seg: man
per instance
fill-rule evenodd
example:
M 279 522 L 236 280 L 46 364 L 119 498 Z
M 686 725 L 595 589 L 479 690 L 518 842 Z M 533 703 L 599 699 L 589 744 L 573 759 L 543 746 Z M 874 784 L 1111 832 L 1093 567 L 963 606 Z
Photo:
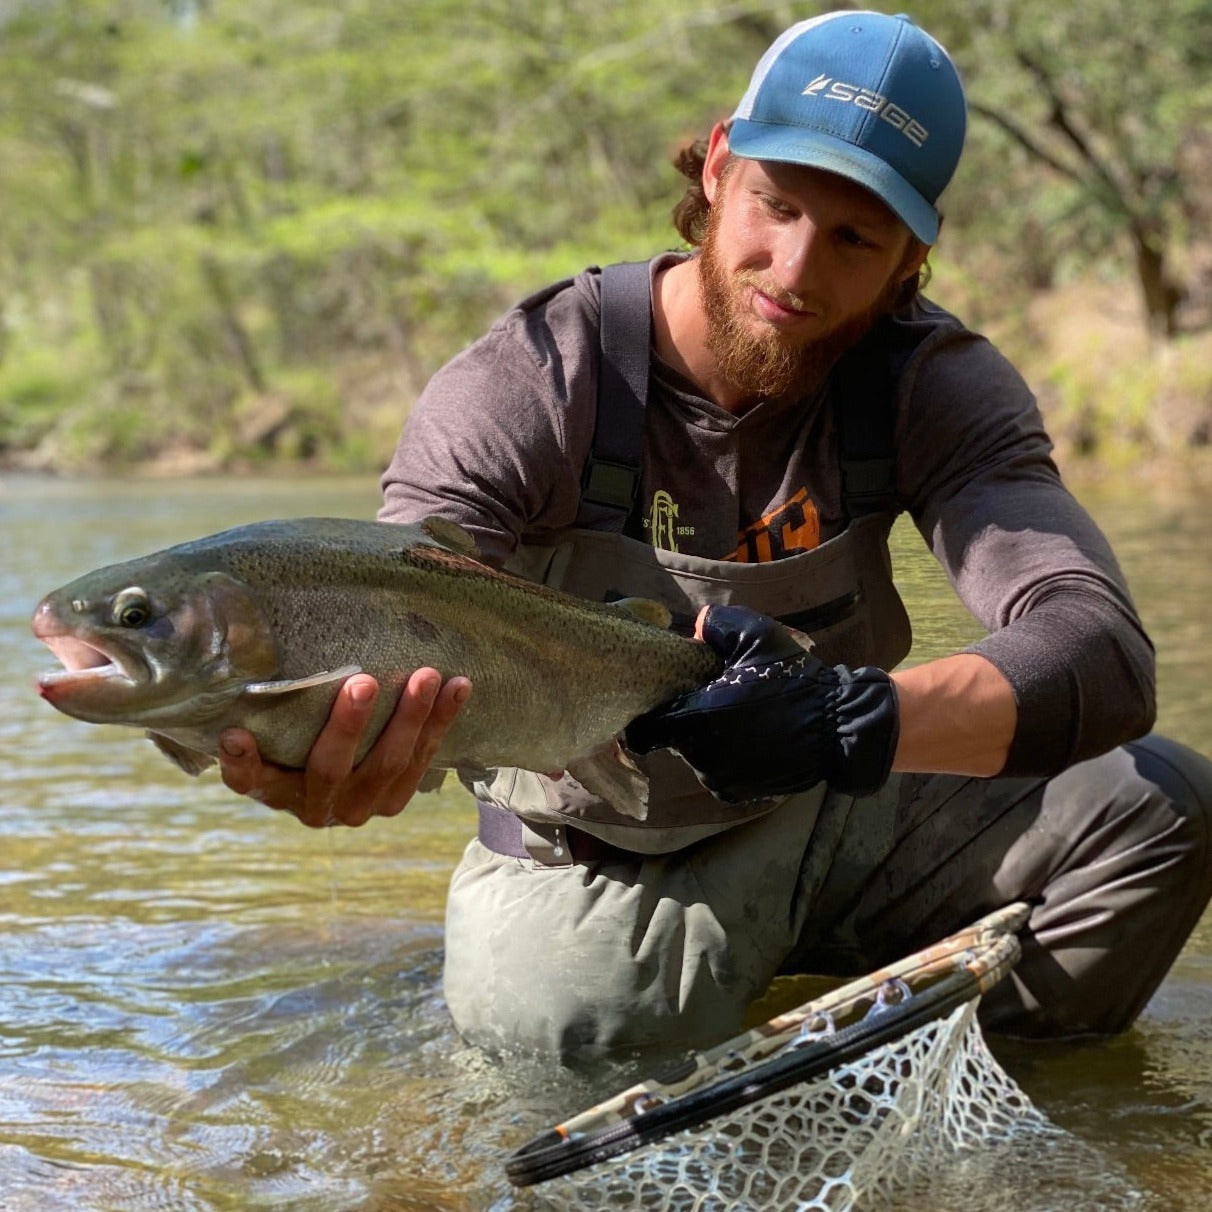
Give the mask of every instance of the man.
M 634 723 L 625 739 L 652 782 L 650 817 L 639 825 L 569 779 L 506 769 L 466 778 L 481 802 L 481 829 L 453 876 L 447 916 L 446 998 L 457 1026 L 476 1043 L 556 1052 L 706 1043 L 737 1031 L 748 1003 L 779 973 L 857 974 L 905 954 L 1014 899 L 1033 903 L 1019 969 L 986 999 L 986 1024 L 1023 1035 L 1058 1036 L 1121 1031 L 1136 1017 L 1201 915 L 1212 887 L 1208 847 L 1212 767 L 1196 754 L 1146 733 L 1154 717 L 1153 653 L 1106 541 L 1061 484 L 1033 397 L 1001 355 L 916 290 L 940 221 L 934 205 L 958 162 L 966 120 L 962 88 L 945 50 L 906 18 L 844 11 L 793 25 L 765 54 L 733 119 L 684 162 L 693 181 L 677 217 L 696 253 L 660 255 L 636 274 L 587 272 L 527 299 L 434 377 L 413 412 L 384 481 L 383 519 L 402 522 L 437 513 L 465 526 L 489 560 L 585 596 L 657 595 L 688 621 L 728 660 L 723 678 Z M 303 774 L 260 764 L 248 734 L 232 733 L 226 782 L 317 825 L 398 813 L 415 789 L 440 738 L 472 689 L 464 678 L 417 670 L 385 735 L 357 769 L 351 759 L 375 685 L 350 678 Z M 907 509 L 963 600 L 990 633 L 963 653 L 888 674 L 909 651 L 909 626 L 889 573 L 887 529 Z M 812 636 L 812 656 L 771 615 Z

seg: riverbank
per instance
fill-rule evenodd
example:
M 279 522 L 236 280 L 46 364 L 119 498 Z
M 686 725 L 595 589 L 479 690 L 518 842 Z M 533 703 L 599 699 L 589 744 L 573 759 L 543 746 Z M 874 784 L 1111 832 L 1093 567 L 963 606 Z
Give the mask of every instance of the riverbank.
M 135 386 L 125 396 L 117 386 L 90 402 L 35 408 L 0 399 L 0 471 L 57 474 L 137 475 L 157 478 L 238 473 L 376 474 L 387 462 L 424 377 L 386 352 L 378 356 L 333 357 L 326 369 L 233 400 L 229 408 L 205 417 L 142 400 Z M 1085 281 L 1034 295 L 1018 306 L 994 309 L 986 288 L 965 290 L 961 275 L 948 275 L 930 295 L 990 337 L 1014 362 L 1036 394 L 1061 467 L 1069 476 L 1092 477 L 1124 473 L 1205 477 L 1212 462 L 1212 330 L 1189 333 L 1167 342 L 1149 342 L 1135 294 L 1122 285 Z

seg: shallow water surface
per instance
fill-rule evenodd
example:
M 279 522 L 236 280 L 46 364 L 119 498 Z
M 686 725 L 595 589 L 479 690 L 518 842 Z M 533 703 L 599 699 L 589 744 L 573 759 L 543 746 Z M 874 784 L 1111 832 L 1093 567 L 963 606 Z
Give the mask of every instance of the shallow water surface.
M 625 1066 L 574 1074 L 535 1063 L 497 1062 L 462 1044 L 447 1022 L 440 989 L 442 913 L 447 875 L 473 825 L 470 804 L 449 787 L 393 821 L 318 833 L 225 791 L 213 774 L 191 781 L 133 731 L 72 722 L 38 701 L 31 680 L 50 658 L 29 636 L 28 617 L 41 594 L 88 569 L 244 521 L 308 514 L 372 516 L 376 501 L 373 482 L 251 479 L 191 482 L 81 482 L 12 478 L 0 485 L 0 783 L 5 803 L 0 822 L 0 1208 L 15 1210 L 369 1210 L 510 1208 L 502 1157 L 542 1128 L 634 1079 Z M 1078 1178 L 1045 1154 L 946 1183 L 935 1208 L 1212 1208 L 1212 924 L 1206 918 L 1136 1029 L 1120 1040 L 1089 1047 L 997 1047 L 1002 1061 L 1052 1119 L 1088 1149 Z M 1212 493 L 1189 487 L 1149 498 L 1112 486 L 1080 493 L 1112 537 L 1159 649 L 1163 730 L 1212 752 L 1212 672 L 1207 604 L 1212 598 L 1206 526 Z M 913 660 L 948 651 L 977 633 L 914 536 L 898 532 L 897 572 L 920 621 Z

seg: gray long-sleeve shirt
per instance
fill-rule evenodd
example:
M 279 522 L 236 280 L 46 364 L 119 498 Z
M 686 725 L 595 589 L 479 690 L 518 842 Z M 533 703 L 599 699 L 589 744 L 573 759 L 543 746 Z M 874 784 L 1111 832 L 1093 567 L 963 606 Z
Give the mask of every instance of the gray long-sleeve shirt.
M 1097 527 L 1062 484 L 1034 397 L 1013 367 L 991 344 L 930 303 L 921 300 L 895 317 L 898 324 L 923 326 L 924 335 L 895 389 L 896 492 L 965 604 L 990 634 L 969 648 L 990 660 L 1010 681 L 1018 703 L 1018 726 L 1004 774 L 1051 773 L 1147 731 L 1155 714 L 1153 653 L 1111 550 Z M 598 274 L 587 270 L 568 285 L 515 308 L 434 376 L 411 413 L 384 479 L 383 521 L 414 521 L 430 513 L 456 520 L 474 536 L 486 558 L 500 563 L 521 543 L 540 543 L 574 524 L 594 426 L 599 307 Z M 721 408 L 657 360 L 649 393 L 642 492 L 650 537 L 687 553 L 717 559 L 762 558 L 774 520 L 780 540 L 808 548 L 837 534 L 845 524 L 830 381 L 813 397 L 783 407 L 763 403 L 738 417 Z M 794 502 L 796 526 L 783 525 Z

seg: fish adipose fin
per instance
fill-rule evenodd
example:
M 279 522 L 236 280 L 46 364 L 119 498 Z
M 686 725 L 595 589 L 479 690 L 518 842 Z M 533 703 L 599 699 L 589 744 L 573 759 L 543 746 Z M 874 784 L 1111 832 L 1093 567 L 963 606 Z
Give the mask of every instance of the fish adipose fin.
M 188 747 L 164 735 L 148 730 L 145 734 L 160 751 L 188 775 L 196 777 L 215 763 L 215 758 L 208 754 Z
M 624 752 L 616 740 L 609 745 L 569 764 L 566 771 L 590 793 L 604 800 L 617 812 L 639 821 L 645 820 L 648 812 L 648 779 Z
M 420 529 L 434 542 L 458 554 L 478 560 L 482 557 L 475 540 L 465 529 L 453 521 L 432 514 L 420 523 Z
M 358 665 L 347 665 L 334 670 L 324 671 L 304 678 L 251 683 L 243 687 L 243 693 L 255 695 L 273 695 L 286 694 L 344 680 L 353 675 L 362 672 L 362 667 Z

